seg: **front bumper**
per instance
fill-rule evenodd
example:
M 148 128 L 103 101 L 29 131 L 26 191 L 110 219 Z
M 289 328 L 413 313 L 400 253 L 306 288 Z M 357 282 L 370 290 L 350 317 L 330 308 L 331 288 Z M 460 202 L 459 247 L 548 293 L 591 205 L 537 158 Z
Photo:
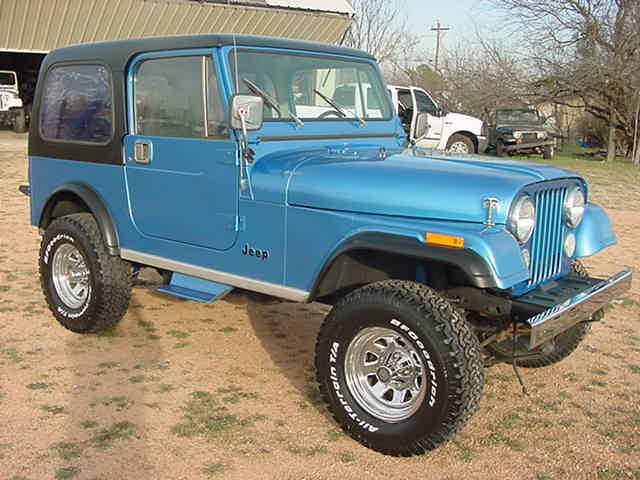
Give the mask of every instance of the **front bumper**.
M 482 154 L 486 152 L 488 145 L 488 138 L 485 136 L 478 136 L 478 154 Z
M 590 320 L 593 314 L 602 308 L 631 287 L 632 275 L 631 271 L 623 271 L 607 279 L 600 279 L 570 276 L 552 282 L 545 287 L 544 285 L 522 297 L 518 298 L 514 303 L 518 305 L 519 309 L 532 311 L 541 310 L 524 321 L 525 328 L 529 330 L 529 349 L 533 349 L 545 342 L 550 340 L 578 323 Z
M 531 142 L 514 143 L 505 145 L 504 150 L 508 152 L 512 151 L 523 150 L 538 148 L 542 148 L 548 145 L 555 145 L 555 140 L 552 139 L 548 140 L 543 140 Z

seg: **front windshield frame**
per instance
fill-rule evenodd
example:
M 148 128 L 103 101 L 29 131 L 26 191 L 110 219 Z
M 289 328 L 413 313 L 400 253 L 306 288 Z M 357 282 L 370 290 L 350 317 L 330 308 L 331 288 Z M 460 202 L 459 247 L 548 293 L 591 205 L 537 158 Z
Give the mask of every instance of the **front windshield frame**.
M 14 87 L 17 85 L 17 81 L 16 74 L 13 72 L 3 71 L 1 72 L 0 73 L 0 86 L 7 87 Z M 7 83 L 2 79 L 10 80 L 11 83 Z
M 510 122 L 515 123 L 541 123 L 541 119 L 539 114 L 537 110 L 531 109 L 503 109 L 496 111 L 496 120 L 499 122 L 506 123 Z M 517 111 L 523 118 L 518 119 L 512 114 Z M 531 114 L 526 116 L 522 114 Z
M 229 49 L 227 56 L 230 74 L 231 87 L 234 93 L 240 93 L 244 91 L 242 69 L 238 78 L 237 78 L 235 53 L 248 53 L 253 54 L 297 56 L 319 59 L 328 59 L 334 62 L 343 62 L 347 64 L 355 64 L 369 69 L 369 79 L 377 83 L 377 87 L 369 82 L 360 82 L 356 85 L 359 90 L 360 102 L 369 101 L 371 90 L 376 90 L 381 113 L 380 117 L 367 115 L 362 116 L 363 111 L 367 112 L 367 107 L 363 102 L 359 114 L 356 107 L 346 107 L 349 111 L 350 115 L 346 117 L 334 116 L 323 118 L 301 115 L 298 109 L 302 105 L 292 102 L 293 85 L 288 86 L 289 93 L 287 102 L 289 115 L 293 114 L 299 117 L 304 123 L 311 122 L 349 122 L 358 121 L 358 115 L 368 122 L 382 122 L 392 120 L 394 112 L 390 97 L 387 93 L 387 88 L 377 64 L 362 58 L 341 56 L 330 54 L 269 48 L 237 47 Z M 281 122 L 288 123 L 296 121 L 293 116 L 287 116 L 283 118 L 275 118 L 267 116 L 267 111 L 269 107 L 265 107 L 264 122 Z M 322 103 L 326 110 L 335 110 L 328 103 Z M 336 85 L 336 92 L 342 85 Z M 239 91 L 235 91 L 239 85 Z M 272 90 L 266 93 L 272 94 Z M 367 89 L 363 88 L 366 84 Z

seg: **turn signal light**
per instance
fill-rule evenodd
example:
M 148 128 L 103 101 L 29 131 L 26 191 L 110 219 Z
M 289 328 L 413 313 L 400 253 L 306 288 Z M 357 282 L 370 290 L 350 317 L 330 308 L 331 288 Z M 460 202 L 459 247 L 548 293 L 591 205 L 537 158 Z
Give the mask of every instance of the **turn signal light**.
M 425 235 L 425 242 L 429 244 L 448 247 L 455 248 L 464 248 L 464 238 L 456 236 L 427 232 Z

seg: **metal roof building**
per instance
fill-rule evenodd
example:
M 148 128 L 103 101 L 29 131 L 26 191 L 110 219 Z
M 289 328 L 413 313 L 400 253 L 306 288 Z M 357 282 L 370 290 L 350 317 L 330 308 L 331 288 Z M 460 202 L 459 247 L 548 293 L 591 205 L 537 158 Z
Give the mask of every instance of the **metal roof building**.
M 246 1 L 224 0 L 0 0 L 0 51 L 13 52 L 45 53 L 61 46 L 89 42 L 161 35 L 206 33 L 212 32 L 265 35 L 330 43 L 339 42 L 351 21 L 353 10 L 348 0 L 258 0 Z

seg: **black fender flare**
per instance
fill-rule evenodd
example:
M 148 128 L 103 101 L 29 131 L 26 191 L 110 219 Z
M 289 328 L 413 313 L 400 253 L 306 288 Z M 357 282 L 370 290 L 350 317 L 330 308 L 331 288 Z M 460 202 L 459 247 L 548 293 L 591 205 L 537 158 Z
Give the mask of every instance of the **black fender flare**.
M 467 248 L 458 249 L 435 246 L 424 243 L 412 236 L 408 236 L 383 232 L 363 232 L 350 237 L 344 241 L 333 251 L 316 276 L 310 295 L 310 301 L 316 298 L 324 277 L 336 259 L 343 254 L 353 250 L 368 250 L 410 257 L 425 261 L 437 261 L 455 266 L 463 272 L 473 286 L 484 289 L 497 287 L 497 282 L 491 266 L 476 252 Z
M 108 253 L 115 256 L 120 254 L 118 234 L 112 216 L 106 207 L 104 202 L 98 193 L 86 184 L 71 182 L 60 185 L 54 190 L 46 201 L 40 215 L 39 226 L 42 228 L 46 227 L 46 223 L 52 207 L 51 203 L 59 194 L 67 192 L 74 194 L 82 200 L 87 206 L 94 217 L 102 234 Z

